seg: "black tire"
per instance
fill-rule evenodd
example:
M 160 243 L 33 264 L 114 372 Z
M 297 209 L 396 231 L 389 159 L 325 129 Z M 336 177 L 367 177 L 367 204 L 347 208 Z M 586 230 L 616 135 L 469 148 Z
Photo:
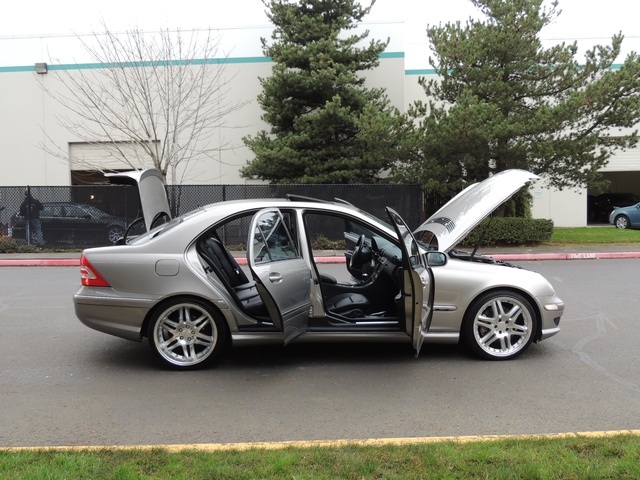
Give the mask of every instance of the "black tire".
M 165 366 L 175 370 L 192 370 L 209 366 L 219 359 L 226 348 L 228 341 L 228 331 L 226 323 L 221 314 L 204 301 L 194 298 L 179 297 L 167 301 L 160 305 L 154 312 L 148 326 L 148 340 L 151 347 L 156 356 Z
M 528 300 L 520 294 L 509 290 L 500 290 L 487 293 L 477 298 L 470 306 L 465 316 L 462 326 L 462 338 L 471 351 L 483 358 L 493 360 L 506 360 L 514 358 L 523 353 L 529 346 L 537 334 L 538 320 L 536 313 Z
M 620 215 L 615 218 L 614 223 L 616 228 L 621 229 L 626 229 L 630 228 L 630 222 L 629 218 L 625 215 Z

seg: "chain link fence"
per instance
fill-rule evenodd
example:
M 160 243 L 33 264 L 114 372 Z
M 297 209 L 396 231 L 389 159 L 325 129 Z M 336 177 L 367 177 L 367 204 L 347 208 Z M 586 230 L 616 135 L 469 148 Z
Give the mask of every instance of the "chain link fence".
M 88 185 L 84 186 L 26 186 L 0 187 L 0 236 L 8 236 L 22 243 L 40 243 L 35 234 L 37 227 L 34 220 L 39 219 L 44 245 L 54 247 L 80 248 L 112 244 L 140 214 L 140 202 L 136 187 L 117 185 Z M 385 207 L 390 206 L 400 213 L 410 227 L 416 228 L 423 220 L 423 196 L 420 187 L 415 185 L 171 185 L 166 188 L 173 215 L 179 215 L 204 205 L 228 200 L 270 198 L 284 198 L 288 193 L 326 200 L 342 199 L 382 219 L 386 219 Z M 21 209 L 28 196 L 42 204 L 42 209 L 38 211 Z

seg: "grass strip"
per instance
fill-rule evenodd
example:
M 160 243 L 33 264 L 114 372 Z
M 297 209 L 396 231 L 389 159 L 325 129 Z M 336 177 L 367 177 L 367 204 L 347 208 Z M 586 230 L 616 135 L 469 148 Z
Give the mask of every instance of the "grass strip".
M 461 442 L 449 441 L 427 443 L 375 446 L 352 444 L 335 447 L 317 446 L 304 448 L 291 446 L 280 449 L 253 448 L 244 450 L 203 451 L 196 449 L 175 451 L 163 448 L 139 449 L 119 449 L 115 448 L 74 450 L 57 449 L 25 450 L 0 450 L 0 478 L 11 480 L 28 479 L 86 479 L 93 478 L 121 480 L 132 479 L 373 479 L 514 479 L 611 479 L 640 478 L 640 435 L 621 434 L 611 436 L 582 436 L 504 439 L 489 441 Z
M 611 227 L 573 227 L 559 228 L 555 228 L 550 242 L 545 245 L 552 246 L 583 245 L 613 245 L 640 244 L 640 230 L 632 230 L 628 229 L 622 230 Z

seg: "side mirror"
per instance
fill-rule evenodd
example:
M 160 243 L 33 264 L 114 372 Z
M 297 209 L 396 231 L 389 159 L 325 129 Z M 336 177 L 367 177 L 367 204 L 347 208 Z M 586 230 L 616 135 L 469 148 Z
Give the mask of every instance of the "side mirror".
M 433 251 L 427 253 L 427 264 L 431 267 L 437 267 L 446 265 L 448 261 L 448 258 L 446 254 L 442 252 Z

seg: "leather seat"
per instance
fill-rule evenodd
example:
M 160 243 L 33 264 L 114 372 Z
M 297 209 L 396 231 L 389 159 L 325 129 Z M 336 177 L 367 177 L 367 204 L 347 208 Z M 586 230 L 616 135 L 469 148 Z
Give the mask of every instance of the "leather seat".
M 362 317 L 364 314 L 364 310 L 368 307 L 370 302 L 364 295 L 356 293 L 344 293 L 333 296 L 325 302 L 326 311 L 345 315 L 361 313 Z
M 214 237 L 210 237 L 198 243 L 198 251 L 212 270 L 216 273 L 245 312 L 255 316 L 263 316 L 267 315 L 267 311 L 256 287 L 254 282 L 251 282 L 242 270 L 237 262 L 220 241 Z

